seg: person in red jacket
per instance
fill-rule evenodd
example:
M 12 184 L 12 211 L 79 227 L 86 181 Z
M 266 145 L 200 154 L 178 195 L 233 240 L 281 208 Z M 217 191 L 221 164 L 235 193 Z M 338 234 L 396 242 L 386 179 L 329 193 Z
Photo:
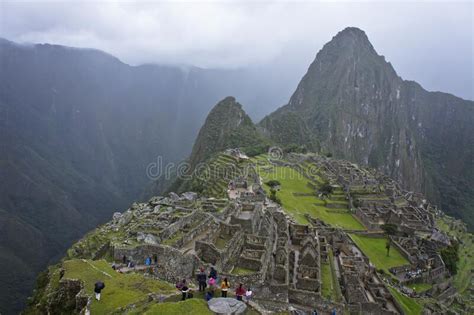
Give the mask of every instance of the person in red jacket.
M 238 287 L 236 289 L 236 296 L 237 300 L 242 301 L 242 299 L 246 292 L 245 288 L 244 288 L 242 283 L 240 283 Z

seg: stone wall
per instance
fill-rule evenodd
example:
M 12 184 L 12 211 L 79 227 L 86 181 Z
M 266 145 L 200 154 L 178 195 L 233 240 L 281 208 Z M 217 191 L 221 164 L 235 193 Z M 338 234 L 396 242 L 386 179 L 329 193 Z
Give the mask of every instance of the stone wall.
M 239 259 L 237 266 L 256 271 L 259 271 L 262 267 L 262 262 L 258 259 L 254 259 L 243 256 L 242 255 Z
M 218 229 L 219 225 L 218 223 L 211 219 L 209 220 L 203 221 L 203 223 L 199 225 L 195 228 L 186 234 L 174 244 L 174 247 L 181 247 L 190 242 L 194 239 L 199 235 L 207 231 L 214 231 Z
M 215 265 L 221 260 L 221 254 L 219 250 L 212 244 L 208 243 L 209 242 L 196 241 L 195 244 L 195 251 L 202 261 Z
M 130 259 L 137 262 L 143 262 L 148 257 L 152 257 L 157 254 L 158 260 L 157 267 L 153 269 L 154 274 L 159 278 L 169 282 L 176 282 L 184 278 L 190 278 L 194 277 L 195 270 L 200 267 L 203 263 L 199 258 L 194 255 L 188 254 L 184 254 L 178 250 L 172 247 L 161 245 L 144 245 L 133 248 L 114 248 L 114 259 L 120 262 L 125 254 Z

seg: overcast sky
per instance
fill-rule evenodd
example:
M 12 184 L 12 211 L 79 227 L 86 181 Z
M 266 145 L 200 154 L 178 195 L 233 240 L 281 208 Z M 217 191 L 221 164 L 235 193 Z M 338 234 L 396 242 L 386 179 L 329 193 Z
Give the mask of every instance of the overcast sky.
M 474 96 L 474 66 L 473 55 L 474 11 L 473 2 L 412 2 L 404 1 L 376 2 L 246 1 L 141 2 L 73 1 L 22 1 L 10 2 L 0 1 L 0 36 L 18 42 L 51 43 L 73 46 L 98 48 L 114 55 L 129 64 L 153 63 L 186 64 L 210 68 L 226 68 L 252 66 L 272 66 L 281 68 L 281 75 L 302 76 L 319 49 L 339 31 L 348 26 L 356 26 L 364 30 L 379 54 L 384 55 L 404 79 L 416 80 L 429 90 L 441 90 L 472 100 Z

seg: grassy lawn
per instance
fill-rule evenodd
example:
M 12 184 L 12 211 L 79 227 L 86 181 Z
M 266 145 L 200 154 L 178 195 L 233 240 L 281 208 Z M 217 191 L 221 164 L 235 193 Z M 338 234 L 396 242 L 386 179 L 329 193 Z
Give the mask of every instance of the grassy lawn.
M 231 238 L 231 236 L 223 235 L 225 236 L 219 236 L 216 240 L 214 245 L 219 249 L 224 249 L 226 245 Z
M 387 270 L 392 267 L 405 265 L 409 263 L 393 245 L 391 246 L 390 251 L 390 256 L 386 255 L 386 238 L 376 238 L 358 235 L 354 234 L 350 234 L 351 237 L 356 244 L 361 250 L 378 269 L 383 269 L 387 274 L 391 273 Z
M 431 284 L 421 283 L 415 283 L 417 284 L 412 284 L 407 286 L 409 287 L 415 291 L 415 292 L 420 293 L 428 290 L 432 288 L 432 286 Z
M 421 314 L 423 307 L 423 306 L 419 304 L 413 299 L 402 294 L 395 289 L 391 287 L 388 287 L 390 291 L 394 297 L 402 307 L 404 312 L 408 315 L 417 315 Z
M 332 301 L 336 301 L 336 293 L 333 282 L 333 276 L 331 267 L 329 263 L 324 263 L 322 264 L 321 265 L 321 270 L 322 292 L 322 296 L 326 297 Z
M 118 308 L 147 299 L 147 293 L 160 292 L 164 294 L 174 293 L 176 290 L 174 286 L 165 282 L 146 278 L 139 274 L 123 274 L 115 272 L 107 262 L 103 260 L 97 261 L 75 259 L 66 261 L 62 264 L 65 270 L 64 278 L 79 279 L 83 281 L 87 293 L 93 296 L 94 284 L 99 280 L 105 282 L 105 287 L 102 291 L 101 301 L 92 300 L 91 309 L 91 314 L 106 314 L 111 313 Z
M 357 230 L 364 230 L 363 225 L 348 212 L 335 213 L 328 212 L 328 208 L 324 206 L 324 202 L 315 196 L 295 196 L 294 193 L 314 193 L 314 191 L 308 184 L 308 180 L 302 175 L 292 168 L 288 167 L 275 166 L 271 172 L 267 172 L 260 169 L 260 174 L 264 183 L 270 180 L 278 180 L 281 184 L 280 189 L 277 193 L 277 197 L 281 199 L 283 208 L 294 217 L 297 222 L 301 224 L 308 224 L 308 220 L 303 215 L 308 214 L 313 217 L 322 219 L 326 223 L 346 229 Z M 263 185 L 268 195 L 270 193 L 270 189 L 267 185 Z
M 246 275 L 256 273 L 256 271 L 250 269 L 239 267 L 234 267 L 231 273 L 237 275 Z

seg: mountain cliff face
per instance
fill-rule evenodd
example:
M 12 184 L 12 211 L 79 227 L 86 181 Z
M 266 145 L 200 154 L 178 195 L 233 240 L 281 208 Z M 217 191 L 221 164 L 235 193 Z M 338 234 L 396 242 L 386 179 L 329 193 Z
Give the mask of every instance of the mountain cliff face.
M 472 186 L 474 182 L 474 102 L 461 99 L 449 94 L 427 91 L 415 82 L 404 80 L 397 75 L 391 64 L 376 52 L 364 32 L 356 28 L 347 28 L 336 35 L 318 54 L 292 96 L 289 103 L 263 119 L 258 126 L 275 141 L 282 144 L 294 143 L 305 144 L 312 148 L 379 169 L 398 180 L 407 188 L 426 193 L 429 198 L 448 212 L 462 218 L 473 228 L 474 224 L 474 191 Z
M 242 105 L 238 103 L 234 97 L 226 97 L 215 106 L 210 112 L 206 120 L 197 137 L 190 156 L 190 164 L 194 167 L 200 162 L 207 160 L 213 154 L 224 150 L 228 148 L 249 147 L 261 145 L 265 140 L 258 132 L 250 117 L 245 112 L 242 108 Z
M 238 103 L 235 98 L 229 96 L 219 102 L 215 106 L 209 113 L 197 136 L 190 156 L 188 160 L 189 166 L 189 171 L 187 175 L 193 175 L 193 173 L 200 164 L 207 161 L 216 154 L 230 148 L 239 148 L 248 154 L 258 154 L 263 152 L 269 147 L 270 141 L 263 136 L 243 109 L 241 104 Z M 169 187 L 169 191 L 183 192 L 189 190 L 200 191 L 199 185 L 191 180 L 183 180 L 183 178 L 177 178 L 175 182 Z M 161 181 L 157 181 L 157 186 Z
M 64 251 L 74 240 L 109 217 L 111 213 L 137 199 L 150 181 L 146 173 L 147 165 L 162 157 L 163 163 L 180 160 L 188 155 L 194 139 L 210 107 L 232 90 L 251 104 L 256 104 L 249 99 L 267 99 L 276 104 L 281 96 L 270 94 L 268 87 L 260 89 L 248 71 L 209 70 L 152 65 L 130 66 L 112 56 L 97 50 L 72 48 L 53 45 L 20 45 L 0 39 L 0 284 L 0 314 L 17 313 L 31 289 L 37 272 L 62 255 Z

